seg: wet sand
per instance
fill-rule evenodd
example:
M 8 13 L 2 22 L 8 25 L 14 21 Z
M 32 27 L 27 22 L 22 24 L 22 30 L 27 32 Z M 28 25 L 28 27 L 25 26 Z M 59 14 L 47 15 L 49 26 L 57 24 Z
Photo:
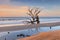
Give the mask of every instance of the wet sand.
M 0 25 L 0 32 L 8 31 L 12 31 L 21 30 L 34 28 L 43 27 L 51 27 L 49 26 L 53 27 L 56 26 L 60 26 L 60 22 L 52 22 L 50 23 L 46 23 L 34 24 L 26 24 L 22 25 L 18 24 L 14 24 L 4 25 Z
M 52 31 L 39 33 L 35 35 L 29 37 L 18 39 L 19 40 L 60 40 L 60 30 L 54 30 L 56 31 Z

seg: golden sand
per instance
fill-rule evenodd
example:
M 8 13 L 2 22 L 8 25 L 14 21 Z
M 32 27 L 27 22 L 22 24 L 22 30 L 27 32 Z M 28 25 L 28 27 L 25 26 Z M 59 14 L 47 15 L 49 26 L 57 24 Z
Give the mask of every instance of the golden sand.
M 55 29 L 55 31 L 45 32 L 40 33 L 36 35 L 24 38 L 18 39 L 19 40 L 60 40 L 60 30 L 56 31 Z

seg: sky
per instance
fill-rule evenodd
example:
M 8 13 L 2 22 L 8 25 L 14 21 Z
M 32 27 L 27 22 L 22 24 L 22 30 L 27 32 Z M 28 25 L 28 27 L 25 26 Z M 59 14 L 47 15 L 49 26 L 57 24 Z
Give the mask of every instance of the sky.
M 53 16 L 58 17 L 60 16 L 60 0 L 0 0 L 0 17 L 16 17 L 27 16 L 26 12 L 27 13 L 28 12 L 28 8 L 34 8 L 35 7 L 40 9 L 41 10 L 42 10 L 39 15 L 39 16 L 44 17 L 53 17 L 51 16 L 55 17 Z

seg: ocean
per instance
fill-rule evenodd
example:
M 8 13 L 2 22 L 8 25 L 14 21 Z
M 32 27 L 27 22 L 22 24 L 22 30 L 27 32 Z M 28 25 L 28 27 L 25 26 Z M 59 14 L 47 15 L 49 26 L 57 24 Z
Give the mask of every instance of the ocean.
M 20 30 L 14 31 L 10 31 L 0 32 L 0 40 L 15 40 L 19 38 L 20 38 L 22 37 L 17 37 L 18 34 L 30 35 L 34 35 L 35 34 L 39 32 L 45 32 L 49 31 L 60 30 L 60 26 L 55 26 L 57 27 L 52 27 L 51 29 L 48 27 L 40 27 L 38 31 L 38 32 L 33 28 L 34 29 L 30 29 Z M 0 25 L 3 25 L 8 24 L 6 25 L 11 24 L 24 24 L 26 22 L 23 22 L 29 20 L 30 17 L 0 17 Z M 40 21 L 41 23 L 46 22 L 60 22 L 60 17 L 40 17 Z M 7 33 L 9 32 L 9 34 Z

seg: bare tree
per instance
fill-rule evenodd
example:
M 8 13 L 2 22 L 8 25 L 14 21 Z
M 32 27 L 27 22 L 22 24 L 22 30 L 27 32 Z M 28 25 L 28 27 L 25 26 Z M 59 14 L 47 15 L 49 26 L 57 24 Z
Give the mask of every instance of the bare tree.
M 39 22 L 39 18 L 38 14 L 42 11 L 38 9 L 40 8 L 30 8 L 29 7 L 28 12 L 27 14 L 32 18 L 31 23 L 37 22 L 38 25 L 40 21 Z
M 39 15 L 38 14 L 42 11 L 38 9 L 40 8 L 30 8 L 29 7 L 28 12 L 27 14 L 32 18 L 28 20 L 30 20 L 29 23 L 34 24 L 36 22 L 38 25 L 40 23 L 39 19 Z M 38 27 L 36 27 L 36 31 L 38 32 Z

